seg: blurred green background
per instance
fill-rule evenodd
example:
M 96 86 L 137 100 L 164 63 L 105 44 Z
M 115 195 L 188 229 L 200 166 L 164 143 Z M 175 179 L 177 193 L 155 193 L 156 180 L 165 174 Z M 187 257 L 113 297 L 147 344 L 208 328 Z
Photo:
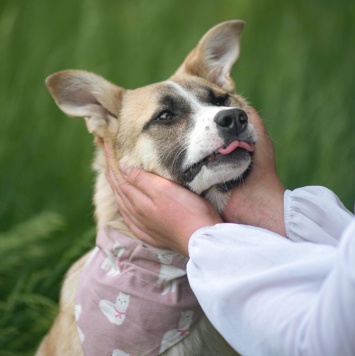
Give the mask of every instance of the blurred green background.
M 124 87 L 132 88 L 163 80 L 170 76 L 205 32 L 217 23 L 230 19 L 240 18 L 247 22 L 243 35 L 241 57 L 233 72 L 238 91 L 260 110 L 275 144 L 279 173 L 286 186 L 290 189 L 305 185 L 324 185 L 336 192 L 349 209 L 353 208 L 355 168 L 353 156 L 355 151 L 355 84 L 354 75 L 355 53 L 355 1 L 303 0 L 296 1 L 274 0 L 77 0 L 52 1 L 48 0 L 1 0 L 0 8 L 0 355 L 31 355 L 40 339 L 49 327 L 56 312 L 61 281 L 68 266 L 94 243 L 95 231 L 91 203 L 93 176 L 90 166 L 93 152 L 92 140 L 82 120 L 70 119 L 57 109 L 44 84 L 45 77 L 58 70 L 73 68 L 93 71 Z

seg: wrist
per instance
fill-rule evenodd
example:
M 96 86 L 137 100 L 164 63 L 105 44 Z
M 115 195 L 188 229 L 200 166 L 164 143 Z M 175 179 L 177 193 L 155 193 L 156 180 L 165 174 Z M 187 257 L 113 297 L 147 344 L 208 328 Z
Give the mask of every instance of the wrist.
M 188 218 L 184 219 L 184 223 L 180 225 L 181 229 L 175 231 L 176 235 L 172 242 L 173 245 L 170 248 L 188 257 L 188 247 L 189 241 L 192 235 L 197 231 L 202 228 L 213 226 L 220 223 L 224 223 L 222 219 L 215 209 L 209 204 L 204 211 L 200 211 L 196 214 L 192 213 Z
M 285 189 L 278 177 L 270 176 L 264 176 L 262 186 L 257 187 L 253 184 L 249 185 L 246 180 L 243 186 L 235 188 L 223 214 L 224 221 L 228 222 L 239 223 L 263 228 L 272 231 L 286 237 L 284 221 L 284 195 Z

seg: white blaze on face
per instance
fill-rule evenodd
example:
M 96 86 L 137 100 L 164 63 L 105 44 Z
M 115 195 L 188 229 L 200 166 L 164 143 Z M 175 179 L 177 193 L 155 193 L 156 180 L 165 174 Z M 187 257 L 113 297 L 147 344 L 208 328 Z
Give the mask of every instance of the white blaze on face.
M 179 95 L 179 96 L 183 97 L 186 101 L 188 101 L 194 111 L 197 110 L 198 110 L 203 107 L 203 106 L 193 94 L 189 91 L 188 91 L 184 88 L 178 84 L 172 81 L 166 81 L 165 83 L 174 88 Z
M 208 106 L 198 101 L 197 97 L 190 91 L 188 91 L 177 83 L 170 81 L 165 82 L 173 87 L 179 95 L 185 99 L 191 106 L 193 113 L 192 119 L 194 123 L 191 133 L 187 135 L 187 144 L 188 148 L 183 168 L 189 168 L 191 165 L 204 158 L 212 152 L 224 144 L 224 140 L 218 135 L 217 126 L 214 119 L 218 112 L 231 108 L 225 107 Z
M 224 107 L 204 106 L 197 111 L 192 118 L 195 123 L 193 129 L 187 139 L 189 143 L 185 163 L 185 169 L 189 168 L 193 164 L 203 159 L 216 150 L 224 145 L 224 139 L 219 136 L 217 126 L 214 119 L 217 113 L 228 108 Z
M 218 149 L 225 145 L 225 140 L 220 136 L 216 122 L 214 120 L 217 114 L 221 111 L 229 109 L 231 107 L 215 106 L 210 106 L 204 103 L 201 103 L 193 92 L 187 90 L 175 82 L 167 81 L 166 83 L 174 88 L 178 95 L 184 98 L 190 104 L 192 111 L 192 115 L 191 119 L 193 123 L 191 132 L 186 134 L 186 155 L 182 169 L 185 170 L 189 168 L 194 164 L 202 160 Z M 211 167 L 203 166 L 197 175 L 188 185 L 190 189 L 199 194 L 214 185 L 233 180 L 241 176 L 250 164 L 250 159 L 245 161 L 237 162 L 220 167 Z M 247 130 L 250 132 L 254 129 L 250 123 Z

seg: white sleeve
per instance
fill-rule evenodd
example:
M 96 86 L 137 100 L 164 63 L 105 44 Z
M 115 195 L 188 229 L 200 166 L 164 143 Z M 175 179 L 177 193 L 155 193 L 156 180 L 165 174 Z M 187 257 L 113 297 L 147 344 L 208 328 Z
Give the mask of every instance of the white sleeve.
M 355 355 L 355 220 L 352 220 L 342 237 L 339 246 L 326 245 L 304 242 L 295 243 L 285 238 L 265 230 L 237 224 L 221 224 L 200 229 L 192 235 L 189 244 L 190 259 L 187 268 L 188 277 L 192 288 L 208 318 L 229 344 L 244 356 L 273 355 L 310 355 L 314 356 Z
M 308 186 L 291 191 L 287 190 L 284 196 L 284 217 L 286 232 L 286 236 L 294 242 L 305 241 L 332 245 L 336 246 L 345 228 L 350 222 L 354 215 L 349 212 L 335 194 L 330 190 L 324 187 L 318 186 Z

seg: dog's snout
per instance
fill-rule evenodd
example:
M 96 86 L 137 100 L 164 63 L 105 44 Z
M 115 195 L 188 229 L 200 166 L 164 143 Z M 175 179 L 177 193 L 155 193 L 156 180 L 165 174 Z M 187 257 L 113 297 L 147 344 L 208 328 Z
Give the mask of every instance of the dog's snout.
M 231 133 L 238 134 L 245 130 L 248 122 L 248 117 L 246 113 L 240 109 L 235 108 L 231 109 L 223 110 L 216 115 L 214 119 L 219 129 L 225 132 L 229 132 Z

